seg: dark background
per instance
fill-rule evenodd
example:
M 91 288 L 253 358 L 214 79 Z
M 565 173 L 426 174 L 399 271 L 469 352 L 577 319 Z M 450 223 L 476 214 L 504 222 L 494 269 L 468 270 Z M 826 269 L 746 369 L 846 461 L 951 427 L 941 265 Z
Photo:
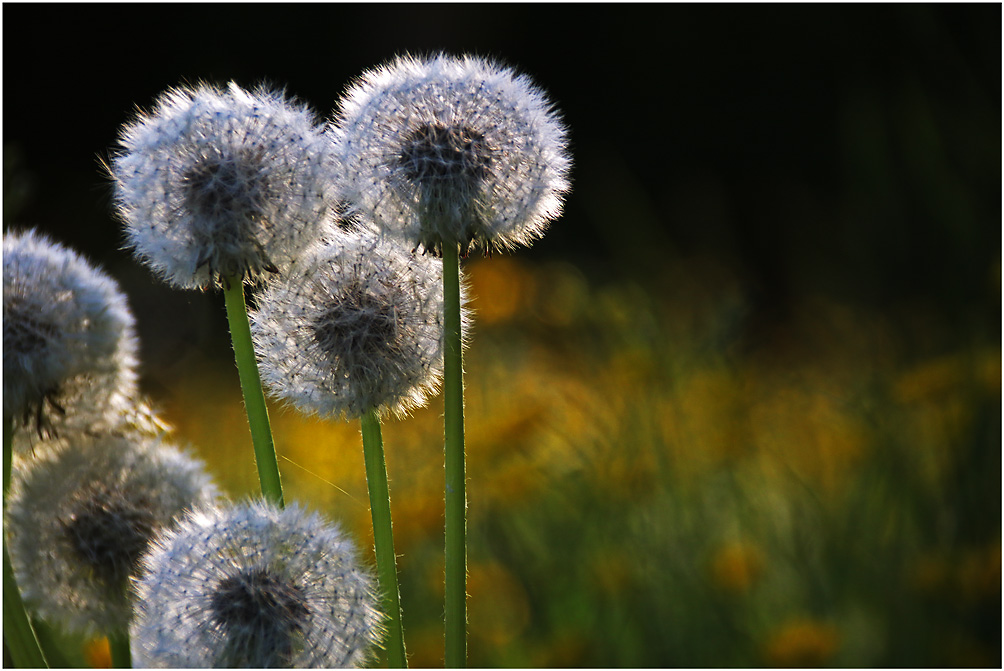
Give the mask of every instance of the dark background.
M 153 287 L 121 248 L 123 238 L 110 206 L 110 188 L 98 164 L 137 105 L 146 108 L 166 86 L 201 80 L 282 86 L 326 117 L 350 78 L 400 52 L 471 52 L 496 57 L 531 75 L 554 99 L 571 129 L 575 184 L 564 215 L 525 257 L 567 257 L 597 282 L 627 273 L 645 282 L 680 260 L 707 253 L 736 269 L 746 289 L 754 335 L 785 319 L 792 301 L 807 290 L 877 307 L 919 300 L 955 323 L 999 330 L 1001 53 L 999 5 L 404 5 L 4 5 L 4 225 L 35 225 L 100 262 L 123 282 L 135 303 L 168 301 L 148 321 L 138 314 L 147 351 L 161 329 L 156 318 L 180 309 L 199 314 L 204 298 Z

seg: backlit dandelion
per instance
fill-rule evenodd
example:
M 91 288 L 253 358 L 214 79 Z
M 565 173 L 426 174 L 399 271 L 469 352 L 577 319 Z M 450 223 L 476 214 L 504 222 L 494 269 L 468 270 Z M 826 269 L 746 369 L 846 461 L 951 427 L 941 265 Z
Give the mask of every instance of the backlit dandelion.
M 40 435 L 52 429 L 75 427 L 93 430 L 116 422 L 136 394 L 137 341 L 133 320 L 124 295 L 114 280 L 71 250 L 32 230 L 4 234 L 3 244 L 3 415 L 21 425 L 35 424 L 34 428 Z
M 330 131 L 340 159 L 339 176 L 344 199 L 379 230 L 443 257 L 445 507 L 446 511 L 446 666 L 460 666 L 466 663 L 466 498 L 463 414 L 463 320 L 461 312 L 460 260 L 473 244 L 489 251 L 528 245 L 542 236 L 549 222 L 560 214 L 569 183 L 570 162 L 566 129 L 543 92 L 526 77 L 485 59 L 469 56 L 457 58 L 442 54 L 426 59 L 400 57 L 389 64 L 364 73 L 343 97 Z
M 269 284 L 251 314 L 252 330 L 260 357 L 261 378 L 272 393 L 307 413 L 356 418 L 373 409 L 401 415 L 424 404 L 441 381 L 443 339 L 441 265 L 433 259 L 413 253 L 391 241 L 364 235 L 351 237 L 341 236 L 317 248 L 290 274 Z
M 106 634 L 126 631 L 134 603 L 128 586 L 154 533 L 173 524 L 185 509 L 212 501 L 218 492 L 201 464 L 174 447 L 152 438 L 64 436 L 50 450 L 40 450 L 32 460 L 21 460 L 13 475 L 5 522 L 11 558 L 26 606 L 40 617 L 72 632 Z
M 380 227 L 428 250 L 439 250 L 444 243 L 506 249 L 532 243 L 561 211 L 563 195 L 569 190 L 566 129 L 543 93 L 526 77 L 482 58 L 440 55 L 427 59 L 400 57 L 389 64 L 364 73 L 342 98 L 332 131 L 338 148 L 346 198 Z
M 280 272 L 320 233 L 334 204 L 331 190 L 332 148 L 308 109 L 264 88 L 250 93 L 232 83 L 224 90 L 206 85 L 168 90 L 159 98 L 152 113 L 142 114 L 121 130 L 120 149 L 111 162 L 117 208 L 125 223 L 128 240 L 137 255 L 166 281 L 181 288 L 204 288 L 211 282 L 229 276 L 256 278 L 265 272 Z
M 381 616 L 376 609 L 371 578 L 358 562 L 354 545 L 334 526 L 294 505 L 282 510 L 262 500 L 224 508 L 211 506 L 188 515 L 177 529 L 164 534 L 143 562 L 147 570 L 138 585 L 139 607 L 132 627 L 133 657 L 138 667 L 349 667 L 364 664 L 381 634 Z

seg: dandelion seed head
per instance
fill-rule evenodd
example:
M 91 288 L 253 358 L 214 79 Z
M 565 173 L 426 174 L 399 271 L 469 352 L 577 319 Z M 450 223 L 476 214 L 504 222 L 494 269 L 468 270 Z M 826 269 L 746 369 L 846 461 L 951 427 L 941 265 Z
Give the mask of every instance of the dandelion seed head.
M 127 399 L 136 394 L 137 341 L 134 322 L 125 297 L 115 281 L 73 251 L 32 230 L 5 233 L 3 240 L 3 413 L 24 427 L 34 422 L 38 434 L 76 427 L 93 427 L 110 422 L 122 411 Z
M 101 410 L 101 416 L 97 417 L 92 414 L 81 417 L 75 414 L 76 425 L 71 425 L 68 432 L 63 425 L 58 431 L 15 430 L 12 442 L 14 460 L 33 457 L 38 453 L 62 448 L 68 443 L 66 436 L 73 439 L 80 431 L 92 435 L 111 435 L 150 439 L 164 439 L 174 428 L 159 416 L 157 412 L 141 394 L 135 392 L 128 395 L 117 393 L 112 396 Z
M 328 225 L 335 202 L 331 179 L 334 157 L 331 145 L 308 108 L 264 88 L 249 93 L 232 83 L 225 90 L 207 85 L 169 90 L 159 98 L 152 113 L 141 115 L 121 130 L 119 150 L 111 162 L 116 201 L 133 252 L 167 282 L 181 288 L 203 288 L 227 275 L 258 279 L 265 273 L 282 272 Z
M 382 617 L 376 609 L 373 579 L 357 560 L 355 546 L 335 526 L 295 505 L 282 509 L 262 500 L 224 507 L 206 507 L 193 512 L 175 529 L 162 534 L 144 561 L 147 570 L 138 584 L 139 608 L 131 629 L 134 662 L 141 667 L 349 667 L 363 664 L 382 635 Z
M 525 76 L 490 61 L 471 56 L 457 58 L 442 54 L 426 59 L 405 56 L 363 74 L 342 97 L 331 133 L 338 148 L 343 195 L 380 228 L 426 250 L 439 251 L 443 243 L 483 246 L 487 251 L 527 245 L 542 236 L 549 222 L 560 214 L 564 196 L 570 188 L 567 131 L 545 94 Z
M 442 375 L 442 267 L 434 258 L 409 251 L 393 240 L 365 234 L 334 238 L 316 247 L 292 275 L 273 281 L 259 297 L 257 306 L 251 311 L 252 334 L 259 352 L 262 380 L 272 394 L 292 404 L 301 411 L 327 417 L 356 418 L 371 410 L 402 416 L 425 403 L 438 388 Z M 466 309 L 462 319 L 470 321 Z
M 5 523 L 12 564 L 27 608 L 45 620 L 76 633 L 101 634 L 123 630 L 128 624 L 134 606 L 129 586 L 140 565 L 140 559 L 157 531 L 171 527 L 184 510 L 213 501 L 218 494 L 202 464 L 169 444 L 147 437 L 81 434 L 61 437 L 29 459 L 19 459 L 15 465 Z

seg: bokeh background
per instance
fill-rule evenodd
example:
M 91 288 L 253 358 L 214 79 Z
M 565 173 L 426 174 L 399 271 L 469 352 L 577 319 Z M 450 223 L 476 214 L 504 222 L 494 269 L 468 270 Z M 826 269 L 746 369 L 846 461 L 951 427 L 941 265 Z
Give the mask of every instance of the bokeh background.
M 276 84 L 327 116 L 350 78 L 398 53 L 471 52 L 501 59 L 533 77 L 551 95 L 571 129 L 574 187 L 563 214 L 540 243 L 512 255 L 466 261 L 477 317 L 467 364 L 471 664 L 477 666 L 1001 666 L 1001 5 L 200 5 L 3 5 L 3 228 L 35 226 L 103 265 L 128 293 L 142 339 L 143 387 L 184 444 L 196 450 L 235 498 L 255 493 L 257 484 L 220 295 L 168 290 L 130 257 L 110 205 L 110 185 L 100 169 L 122 123 L 169 85 L 200 81 Z M 409 651 L 416 667 L 442 664 L 442 511 L 441 398 L 425 410 L 385 428 Z M 287 497 L 323 511 L 370 544 L 361 446 L 356 425 L 308 420 L 273 403 L 272 415 Z M 101 663 L 100 646 L 91 646 L 88 661 Z

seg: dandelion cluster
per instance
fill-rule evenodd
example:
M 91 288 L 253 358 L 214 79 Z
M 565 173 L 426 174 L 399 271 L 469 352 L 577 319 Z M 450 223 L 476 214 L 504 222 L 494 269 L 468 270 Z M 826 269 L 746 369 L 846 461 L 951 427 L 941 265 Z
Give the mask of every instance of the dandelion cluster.
M 168 90 L 159 98 L 152 114 L 142 114 L 120 132 L 120 149 L 109 167 L 115 184 L 115 200 L 134 252 L 166 281 L 181 288 L 203 288 L 225 276 L 257 278 L 266 272 L 282 272 L 328 225 L 335 202 L 332 190 L 333 155 L 331 144 L 308 109 L 264 88 L 250 93 L 231 83 L 226 90 L 206 85 Z
M 39 441 L 23 451 L 24 431 L 4 442 L 15 471 L 4 516 L 12 566 L 27 610 L 71 633 L 111 635 L 116 662 L 123 661 L 125 630 L 138 667 L 342 667 L 363 665 L 386 634 L 389 662 L 405 663 L 387 490 L 377 415 L 405 415 L 437 391 L 444 375 L 444 352 L 458 363 L 470 319 L 456 253 L 448 275 L 435 256 L 448 248 L 508 249 L 535 241 L 559 212 L 569 185 L 566 129 L 544 95 L 528 78 L 483 58 L 438 56 L 427 59 L 404 57 L 363 74 L 341 101 L 333 122 L 322 128 L 308 108 L 274 91 L 202 84 L 171 89 L 122 128 L 108 168 L 129 247 L 159 278 L 180 289 L 226 286 L 227 307 L 265 499 L 225 506 L 201 464 L 163 441 L 168 428 L 138 395 L 134 322 L 116 283 L 74 253 L 32 231 L 3 236 L 4 417 L 24 426 L 35 420 Z M 339 528 L 297 506 L 284 509 L 274 451 L 254 359 L 270 392 L 305 412 L 326 417 L 362 418 L 372 503 L 386 499 L 384 512 L 374 506 L 374 535 L 386 607 L 378 607 L 374 581 Z M 254 308 L 246 321 L 243 294 L 230 280 L 260 282 Z
M 381 616 L 376 609 L 372 578 L 359 565 L 353 544 L 320 517 L 293 506 L 281 510 L 263 501 L 224 507 L 206 507 L 187 516 L 176 529 L 162 535 L 144 561 L 146 572 L 138 584 L 139 604 L 131 630 L 135 665 L 153 667 L 348 667 L 363 664 L 381 634 Z
M 156 439 L 115 436 L 82 436 L 62 437 L 50 450 L 39 450 L 32 459 L 22 459 L 14 471 L 5 519 L 12 565 L 26 605 L 44 619 L 80 633 L 106 633 L 126 630 L 133 607 L 129 584 L 152 537 L 159 530 L 170 527 L 185 509 L 213 501 L 218 492 L 200 462 Z
M 263 381 L 272 393 L 305 412 L 326 416 L 358 417 L 371 410 L 402 415 L 424 404 L 441 380 L 443 339 L 441 266 L 433 258 L 412 253 L 392 241 L 368 235 L 341 236 L 316 247 L 292 273 L 269 284 L 250 315 Z
M 332 131 L 338 147 L 343 196 L 381 229 L 428 250 L 438 251 L 444 243 L 505 249 L 528 244 L 541 237 L 549 221 L 560 213 L 570 170 L 565 127 L 542 92 L 528 78 L 492 62 L 471 56 L 456 58 L 441 54 L 427 60 L 405 56 L 363 74 L 342 98 Z
M 39 435 L 57 427 L 92 427 L 115 422 L 136 393 L 137 339 L 134 332 L 134 321 L 125 298 L 115 281 L 71 250 L 34 231 L 6 232 L 3 239 L 3 414 L 25 426 L 34 420 Z

